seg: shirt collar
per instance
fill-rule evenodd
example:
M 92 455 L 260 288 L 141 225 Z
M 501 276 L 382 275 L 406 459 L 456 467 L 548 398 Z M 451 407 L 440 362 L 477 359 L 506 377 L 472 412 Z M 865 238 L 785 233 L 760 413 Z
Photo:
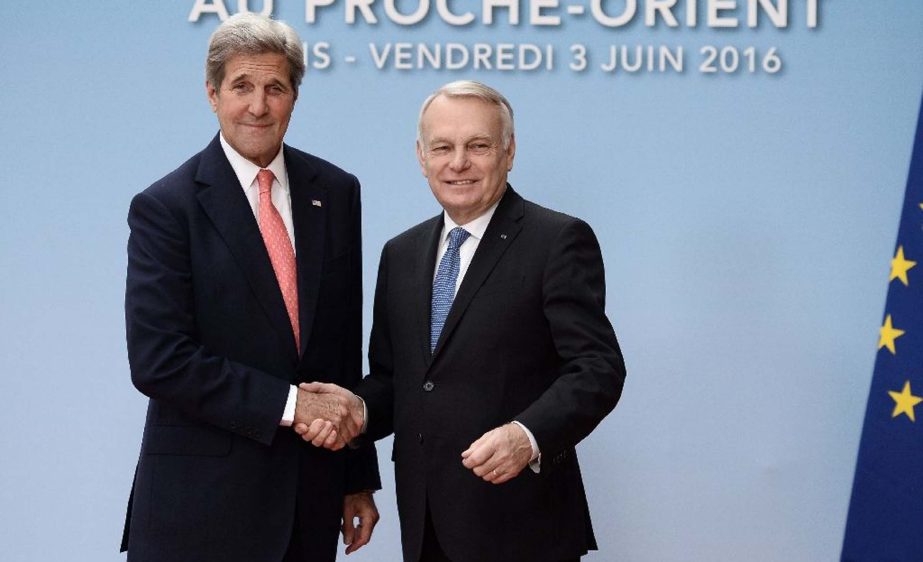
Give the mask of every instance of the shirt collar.
M 223 149 L 241 186 L 244 190 L 248 189 L 256 180 L 257 175 L 261 168 L 241 155 L 229 144 L 221 133 L 219 137 L 220 142 Z M 266 168 L 272 171 L 283 190 L 287 192 L 288 188 L 287 176 L 282 147 L 280 146 L 279 152 Z
M 444 241 L 450 231 L 456 227 L 461 226 L 473 237 L 478 240 L 482 239 L 490 221 L 499 203 L 499 199 L 482 215 L 464 225 L 459 225 L 452 220 L 447 212 L 444 210 L 444 226 L 441 240 Z

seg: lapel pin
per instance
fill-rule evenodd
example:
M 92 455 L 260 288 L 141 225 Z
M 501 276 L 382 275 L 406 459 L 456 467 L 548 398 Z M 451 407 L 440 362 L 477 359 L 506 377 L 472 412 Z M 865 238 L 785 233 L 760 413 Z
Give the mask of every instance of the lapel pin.
M 507 234 L 502 234 L 501 233 L 500 238 L 504 240 L 507 239 Z
M 318 207 L 322 207 L 322 204 L 320 200 L 317 200 L 315 199 L 311 201 L 312 205 Z

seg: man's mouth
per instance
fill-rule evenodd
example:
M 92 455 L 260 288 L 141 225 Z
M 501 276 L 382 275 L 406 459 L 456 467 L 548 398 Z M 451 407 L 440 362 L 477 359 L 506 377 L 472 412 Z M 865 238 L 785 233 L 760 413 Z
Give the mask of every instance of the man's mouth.
M 450 185 L 457 186 L 464 186 L 476 184 L 476 180 L 468 179 L 462 180 L 451 180 L 444 182 Z

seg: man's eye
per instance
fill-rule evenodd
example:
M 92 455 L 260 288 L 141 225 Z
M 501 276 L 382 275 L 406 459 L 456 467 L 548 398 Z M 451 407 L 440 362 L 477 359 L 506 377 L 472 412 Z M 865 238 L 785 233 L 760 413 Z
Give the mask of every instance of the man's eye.
M 432 147 L 431 152 L 435 154 L 443 154 L 449 151 L 447 146 L 434 146 L 436 147 Z
M 490 145 L 487 143 L 475 143 L 469 146 L 470 151 L 476 154 L 481 154 L 485 153 L 490 150 Z

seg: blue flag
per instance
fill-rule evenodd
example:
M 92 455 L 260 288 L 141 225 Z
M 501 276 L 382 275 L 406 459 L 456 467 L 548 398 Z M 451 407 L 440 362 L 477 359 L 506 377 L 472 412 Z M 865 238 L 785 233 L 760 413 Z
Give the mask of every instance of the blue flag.
M 879 332 L 878 349 L 859 450 L 841 560 L 853 562 L 923 561 L 923 108 L 920 110 L 896 247 L 891 264 L 885 314 Z

